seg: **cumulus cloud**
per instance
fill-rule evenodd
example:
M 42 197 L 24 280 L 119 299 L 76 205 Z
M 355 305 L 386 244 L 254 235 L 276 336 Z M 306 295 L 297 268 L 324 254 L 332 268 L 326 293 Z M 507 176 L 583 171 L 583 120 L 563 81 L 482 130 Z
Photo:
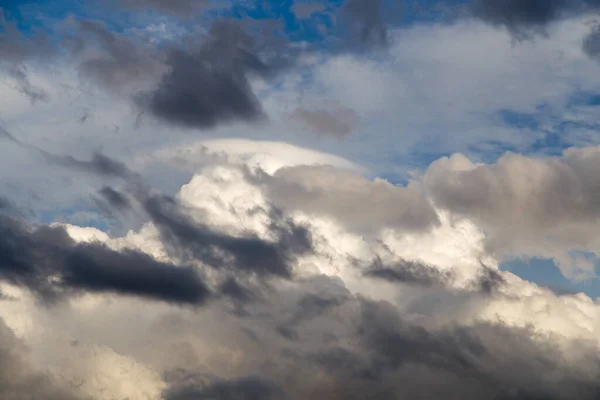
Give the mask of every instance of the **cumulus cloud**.
M 564 272 L 574 277 L 578 272 L 568 252 L 579 249 L 595 252 L 596 240 L 592 232 L 596 229 L 599 209 L 596 200 L 599 185 L 592 172 L 597 166 L 600 154 L 596 148 L 573 149 L 566 150 L 561 157 L 540 158 L 530 157 L 509 153 L 500 158 L 495 164 L 476 164 L 460 154 L 438 160 L 429 167 L 425 176 L 425 185 L 436 205 L 476 221 L 486 231 L 489 249 L 504 255 L 517 254 L 529 256 L 545 256 L 557 259 Z M 593 272 L 582 270 L 582 274 Z
M 334 218 L 351 229 L 361 232 L 368 232 L 374 227 L 385 227 L 409 230 L 424 230 L 438 223 L 436 212 L 421 195 L 417 187 L 406 187 L 396 186 L 380 179 L 370 181 L 359 174 L 326 166 L 299 166 L 279 169 L 273 176 L 263 175 L 258 178 L 264 186 L 268 196 L 276 205 L 291 210 L 297 210 L 309 214 L 315 214 Z
M 216 166 L 203 168 L 175 198 L 132 196 L 129 200 L 143 204 L 151 224 L 118 239 L 91 228 L 13 228 L 29 244 L 18 252 L 23 268 L 29 259 L 41 264 L 24 270 L 36 272 L 38 282 L 28 273 L 2 275 L 10 282 L 37 291 L 37 283 L 46 282 L 46 269 L 63 278 L 46 284 L 81 293 L 48 309 L 36 309 L 32 323 L 46 330 L 21 329 L 24 340 L 34 344 L 34 354 L 43 354 L 44 343 L 65 342 L 50 332 L 68 325 L 71 339 L 82 343 L 64 349 L 66 358 L 88 353 L 88 341 L 99 343 L 103 360 L 115 348 L 120 356 L 110 356 L 110 362 L 78 371 L 81 392 L 100 399 L 109 399 L 96 382 L 119 387 L 122 378 L 107 373 L 119 367 L 130 380 L 134 371 L 154 383 L 144 388 L 151 399 L 224 398 L 363 398 L 374 393 L 383 398 L 433 398 L 442 391 L 449 398 L 506 399 L 527 398 L 592 399 L 598 396 L 598 305 L 583 295 L 557 295 L 497 269 L 497 264 L 479 261 L 485 236 L 472 225 L 440 215 L 415 229 L 411 224 L 388 226 L 389 217 L 369 216 L 358 225 L 331 207 L 322 207 L 323 190 L 307 190 L 301 183 L 314 181 L 315 174 L 328 176 L 327 185 L 339 201 L 366 202 L 365 190 L 371 194 L 401 192 L 387 208 L 425 209 L 439 215 L 422 196 L 432 189 L 431 170 L 425 177 L 426 192 L 402 193 L 414 189 L 373 182 L 351 172 L 320 166 L 279 167 L 258 181 L 249 178 L 247 167 L 219 162 Z M 271 213 L 262 210 L 274 200 L 263 186 L 266 179 L 276 179 L 292 170 L 295 184 L 303 188 L 303 213 L 320 210 L 308 218 L 294 210 Z M 168 250 L 174 246 L 215 267 L 216 274 L 195 266 L 206 274 L 206 281 L 196 285 L 191 270 L 164 262 L 181 258 Z M 15 327 L 26 326 L 13 306 L 30 307 L 26 296 L 17 293 L 1 314 Z M 303 226 L 313 239 L 311 252 L 294 242 L 294 225 Z M 67 367 L 60 358 L 46 357 L 47 368 L 57 373 Z M 570 154 L 572 164 L 583 161 L 580 171 L 592 155 Z M 173 303 L 203 305 L 197 311 L 172 307 Z M 353 230 L 370 224 L 371 237 L 362 237 Z M 52 262 L 63 251 L 70 254 L 56 268 Z M 143 394 L 123 388 L 109 393 L 127 393 L 134 398 Z M 432 195 L 438 207 L 449 208 L 450 202 L 439 204 L 440 193 Z M 264 284 L 265 275 L 288 277 Z M 207 302 L 209 290 L 220 295 Z M 166 300 L 148 304 L 144 299 Z M 120 192 L 104 190 L 108 197 Z M 488 187 L 471 177 L 480 188 Z M 140 341 L 139 330 L 147 332 Z

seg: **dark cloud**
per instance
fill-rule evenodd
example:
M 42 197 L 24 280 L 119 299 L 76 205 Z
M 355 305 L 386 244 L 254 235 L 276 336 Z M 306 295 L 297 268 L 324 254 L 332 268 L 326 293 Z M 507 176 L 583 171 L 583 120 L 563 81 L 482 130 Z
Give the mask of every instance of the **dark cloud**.
M 501 272 L 492 268 L 482 265 L 481 273 L 475 282 L 475 287 L 481 291 L 485 293 L 490 294 L 496 291 L 496 290 L 507 282 Z
M 583 50 L 589 57 L 593 58 L 598 59 L 600 55 L 600 25 L 594 25 L 591 29 L 589 33 L 587 34 L 583 40 L 582 46 Z
M 389 265 L 383 263 L 381 259 L 377 259 L 365 270 L 365 276 L 397 283 L 404 283 L 414 285 L 431 286 L 448 284 L 453 278 L 452 274 L 438 270 L 439 269 L 417 261 L 410 261 L 402 260 Z
M 182 206 L 172 198 L 164 196 L 149 196 L 143 200 L 143 207 L 161 233 L 164 241 L 177 253 L 179 257 L 195 259 L 215 268 L 224 269 L 233 268 L 237 270 L 255 273 L 262 275 L 274 275 L 288 278 L 292 276 L 291 263 L 296 255 L 307 253 L 312 250 L 311 236 L 308 230 L 289 221 L 283 221 L 279 215 L 271 215 L 273 223 L 270 228 L 277 238 L 276 242 L 268 242 L 254 235 L 237 237 L 218 232 L 200 223 L 194 222 L 189 216 L 182 212 Z
M 256 51 L 256 43 L 254 38 L 245 32 L 239 24 L 228 21 L 216 21 L 210 28 L 208 37 L 198 50 L 189 53 L 180 49 L 172 49 L 167 61 L 170 71 L 165 74 L 154 91 L 140 94 L 137 99 L 138 104 L 144 109 L 148 110 L 155 116 L 168 122 L 188 127 L 207 129 L 222 123 L 237 121 L 256 121 L 263 118 L 261 106 L 250 86 L 248 78 L 251 74 L 266 76 L 271 72 L 271 67 L 261 60 Z
M 310 129 L 319 134 L 330 135 L 341 138 L 350 135 L 355 127 L 359 122 L 358 114 L 353 110 L 344 107 L 340 107 L 336 109 L 308 109 L 304 107 L 300 107 L 292 113 L 292 118 L 297 119 Z
M 104 186 L 99 192 L 100 196 L 107 202 L 110 207 L 115 209 L 122 210 L 126 210 L 132 208 L 130 200 L 122 193 L 109 186 Z
M 358 36 L 359 41 L 364 44 L 383 46 L 387 45 L 389 39 L 386 25 L 384 21 L 383 14 L 385 12 L 383 0 L 348 0 L 343 7 L 342 11 L 349 19 L 351 29 L 355 31 Z
M 359 327 L 359 336 L 370 355 L 371 367 L 383 377 L 391 370 L 395 371 L 394 377 L 402 382 L 406 394 L 415 390 L 420 398 L 437 398 L 436 393 L 445 393 L 444 398 L 457 399 L 566 399 L 576 398 L 595 399 L 600 393 L 600 386 L 597 382 L 599 359 L 593 355 L 589 361 L 594 365 L 592 374 L 584 379 L 581 375 L 581 367 L 568 363 L 551 343 L 542 338 L 536 337 L 532 331 L 498 325 L 481 324 L 470 327 L 459 327 L 436 331 L 429 331 L 421 327 L 413 326 L 402 320 L 396 310 L 388 304 L 364 301 L 362 305 L 362 318 Z
M 516 39 L 525 39 L 536 33 L 545 33 L 545 29 L 548 24 L 565 16 L 592 11 L 596 9 L 600 4 L 597 0 L 471 0 L 472 11 L 474 16 L 494 25 L 502 26 L 508 29 Z
M 402 400 L 425 399 L 482 400 L 543 400 L 597 399 L 600 394 L 600 360 L 593 344 L 544 335 L 532 328 L 511 327 L 502 323 L 473 322 L 462 326 L 460 320 L 442 325 L 436 324 L 436 317 L 426 314 L 406 315 L 406 310 L 387 302 L 378 302 L 354 296 L 337 288 L 338 283 L 326 278 L 300 282 L 274 293 L 268 302 L 250 305 L 244 321 L 245 331 L 252 334 L 252 346 L 259 345 L 265 358 L 244 358 L 254 373 L 270 380 L 290 400 L 310 398 L 355 400 L 372 398 Z M 225 392 L 212 391 L 215 377 L 171 382 L 165 399 L 229 398 Z M 560 347 L 555 340 L 565 340 Z M 289 322 L 300 315 L 295 324 Z
M 197 11 L 201 11 L 215 4 L 215 1 L 207 0 L 124 0 L 119 1 L 118 6 L 122 7 L 124 6 L 133 9 L 153 9 L 157 11 L 161 11 L 170 13 L 184 17 L 192 15 Z
M 22 221 L 0 215 L 0 255 L 0 278 L 17 285 L 25 287 L 40 295 L 43 299 L 52 300 L 71 293 L 84 292 L 105 292 L 136 296 L 176 303 L 201 304 L 208 298 L 209 291 L 196 270 L 191 267 L 176 266 L 160 262 L 145 254 L 131 250 L 115 251 L 100 243 L 78 244 L 73 241 L 64 229 L 57 227 L 29 227 Z
M 91 245 L 77 245 L 70 253 L 65 261 L 65 269 L 63 273 L 63 284 L 76 289 L 94 292 L 112 292 L 120 294 L 132 295 L 181 304 L 201 304 L 207 300 L 209 291 L 195 268 L 176 266 L 160 262 L 148 255 L 131 250 L 113 251 L 105 246 L 94 244 Z
M 283 393 L 279 387 L 269 380 L 263 378 L 251 376 L 237 379 L 225 380 L 217 380 L 208 384 L 201 382 L 200 384 L 196 383 L 179 384 L 169 388 L 163 393 L 163 400 L 194 400 L 199 399 L 240 400 L 276 400 L 283 399 Z

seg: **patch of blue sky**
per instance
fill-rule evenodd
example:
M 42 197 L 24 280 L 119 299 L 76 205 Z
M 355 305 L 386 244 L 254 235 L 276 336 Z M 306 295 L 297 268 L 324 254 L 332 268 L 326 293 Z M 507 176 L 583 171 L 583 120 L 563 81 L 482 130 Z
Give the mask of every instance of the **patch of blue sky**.
M 508 109 L 504 109 L 497 112 L 497 116 L 505 125 L 518 128 L 524 128 L 534 130 L 538 129 L 540 125 L 539 120 L 539 116 L 535 114 L 518 112 L 518 111 Z
M 572 94 L 568 100 L 568 104 L 572 107 L 591 106 L 600 106 L 600 93 L 583 91 L 579 91 Z
M 56 222 L 60 222 L 67 223 L 79 226 L 93 227 L 106 232 L 110 231 L 112 225 L 111 221 L 99 213 L 97 209 L 89 208 L 70 208 L 66 209 L 62 209 L 44 210 L 40 211 L 35 215 L 34 222 L 38 223 L 49 224 Z
M 501 270 L 509 271 L 525 280 L 535 283 L 539 286 L 546 287 L 560 294 L 569 293 L 583 293 L 595 299 L 600 296 L 600 278 L 596 277 L 579 282 L 573 281 L 568 279 L 561 273 L 554 260 L 548 259 L 533 258 L 528 260 L 522 259 L 518 259 L 507 261 L 500 265 Z M 600 261 L 594 256 L 588 253 L 578 252 L 572 252 L 579 254 L 595 264 L 596 274 L 600 274 Z

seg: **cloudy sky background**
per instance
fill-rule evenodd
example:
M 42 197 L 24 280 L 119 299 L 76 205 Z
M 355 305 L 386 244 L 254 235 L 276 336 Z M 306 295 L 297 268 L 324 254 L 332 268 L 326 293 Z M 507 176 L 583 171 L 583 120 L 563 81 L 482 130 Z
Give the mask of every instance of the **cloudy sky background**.
M 0 397 L 8 399 L 188 400 L 195 399 L 597 399 L 600 395 L 600 352 L 600 136 L 600 2 L 593 0 L 368 0 L 274 1 L 178 0 L 0 1 Z

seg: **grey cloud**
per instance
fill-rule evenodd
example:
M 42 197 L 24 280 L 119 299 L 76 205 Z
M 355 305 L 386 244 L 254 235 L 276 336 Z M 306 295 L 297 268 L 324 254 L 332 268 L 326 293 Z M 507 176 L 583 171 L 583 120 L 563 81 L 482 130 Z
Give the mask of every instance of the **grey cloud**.
M 4 64 L 13 67 L 27 60 L 34 59 L 40 60 L 47 56 L 55 54 L 55 49 L 52 45 L 49 39 L 45 34 L 35 31 L 32 35 L 26 36 L 20 31 L 15 23 L 7 19 L 7 14 L 0 6 L 0 65 Z
M 209 36 L 198 51 L 190 52 L 172 49 L 167 61 L 170 71 L 165 74 L 154 91 L 142 93 L 138 96 L 137 101 L 141 108 L 149 110 L 153 115 L 168 122 L 188 127 L 207 129 L 222 123 L 237 121 L 257 121 L 263 118 L 262 108 L 251 88 L 248 79 L 251 74 L 266 76 L 271 72 L 271 67 L 261 60 L 256 51 L 255 39 L 245 32 L 239 24 L 227 21 L 215 21 L 209 31 Z
M 354 296 L 338 288 L 338 283 L 331 279 L 315 277 L 273 293 L 268 302 L 249 305 L 243 324 L 254 339 L 247 346 L 259 346 L 260 357 L 248 359 L 242 370 L 250 369 L 257 375 L 269 380 L 283 391 L 286 399 L 303 399 L 308 397 L 356 399 L 375 398 L 403 400 L 441 398 L 468 400 L 496 400 L 539 399 L 566 400 L 576 398 L 593 400 L 600 394 L 600 362 L 593 344 L 573 341 L 563 342 L 564 346 L 557 346 L 557 342 L 567 339 L 541 335 L 532 329 L 512 327 L 498 323 L 473 323 L 463 327 L 460 322 L 435 327 L 435 317 L 425 313 L 409 315 L 391 303 L 377 302 Z M 219 380 L 213 377 L 185 384 L 172 382 L 166 392 L 189 396 L 210 393 L 218 399 L 217 392 L 203 391 Z M 290 322 L 296 315 L 304 316 L 294 324 Z
M 199 399 L 240 400 L 275 400 L 284 398 L 281 389 L 274 383 L 264 378 L 251 376 L 237 379 L 223 380 L 216 380 L 208 384 L 201 382 L 201 384 L 193 383 L 175 385 L 166 390 L 163 396 L 163 400 L 194 400 Z
M 19 91 L 29 98 L 32 103 L 39 101 L 46 101 L 49 96 L 44 90 L 32 85 L 27 75 L 26 71 L 25 63 L 29 61 L 37 61 L 44 60 L 56 54 L 56 49 L 52 44 L 47 35 L 36 30 L 33 33 L 26 36 L 20 31 L 15 23 L 7 19 L 7 14 L 4 9 L 0 6 L 0 68 L 6 69 L 13 78 L 17 81 Z
M 90 160 L 80 160 L 70 155 L 61 155 L 48 152 L 34 145 L 22 141 L 0 126 L 0 137 L 10 141 L 24 149 L 32 151 L 40 155 L 47 163 L 104 177 L 120 178 L 127 180 L 131 180 L 138 177 L 123 163 L 113 159 L 99 152 L 95 152 Z
M 383 0 L 348 0 L 344 5 L 342 10 L 344 14 L 350 17 L 350 26 L 356 30 L 359 40 L 363 43 L 381 46 L 387 45 L 389 39 L 386 25 L 383 18 L 384 9 L 383 6 Z
M 98 21 L 82 20 L 77 23 L 75 30 L 68 37 L 66 44 L 74 56 L 81 59 L 80 70 L 82 76 L 94 80 L 104 88 L 108 88 L 119 91 L 125 88 L 136 89 L 132 84 L 141 84 L 145 81 L 153 81 L 159 78 L 164 71 L 164 55 L 160 49 L 150 45 L 141 40 L 135 41 L 131 35 L 121 34 L 109 31 L 103 23 Z M 95 52 L 89 52 L 90 48 Z
M 94 154 L 91 160 L 87 161 L 77 159 L 69 155 L 60 155 L 52 154 L 35 148 L 40 152 L 47 162 L 64 167 L 106 177 L 129 179 L 135 176 L 124 163 L 115 160 L 101 153 L 94 153 Z
M 382 180 L 371 181 L 358 174 L 328 166 L 300 166 L 282 168 L 272 176 L 261 174 L 254 178 L 264 189 L 269 199 L 277 206 L 289 210 L 297 210 L 310 214 L 322 215 L 333 218 L 354 231 L 369 232 L 376 226 L 378 230 L 382 227 L 411 230 L 424 230 L 438 224 L 438 218 L 434 209 L 415 188 L 395 186 Z
M 544 28 L 548 23 L 557 19 L 572 3 L 570 0 L 546 0 L 542 1 L 534 0 L 475 0 L 473 6 L 474 14 L 484 20 L 493 24 L 504 26 L 512 32 L 516 34 L 526 34 L 529 29 L 534 28 Z
M 115 251 L 100 243 L 84 244 L 74 243 L 63 228 L 37 227 L 29 227 L 22 220 L 0 216 L 0 251 L 3 255 L 0 265 L 0 278 L 31 290 L 47 300 L 54 300 L 74 292 L 105 292 L 137 296 L 181 304 L 201 304 L 208 298 L 209 291 L 196 270 L 191 267 L 180 267 L 156 261 L 148 255 L 131 250 Z
M 600 25 L 594 25 L 589 32 L 585 37 L 582 44 L 583 51 L 591 58 L 598 58 L 600 55 Z
M 536 338 L 530 330 L 497 325 L 481 324 L 470 327 L 460 327 L 431 332 L 419 326 L 413 326 L 402 320 L 394 308 L 384 303 L 363 302 L 359 336 L 370 353 L 371 365 L 384 377 L 391 370 L 396 371 L 392 376 L 400 382 L 407 394 L 414 390 L 423 398 L 435 397 L 438 389 L 449 399 L 547 399 L 596 398 L 600 392 L 600 387 L 594 378 L 582 379 L 581 373 L 583 366 L 569 364 L 550 342 Z M 590 376 L 596 376 L 600 371 L 598 358 L 592 355 L 590 361 L 594 366 Z
M 517 40 L 525 39 L 536 33 L 544 33 L 547 25 L 563 17 L 594 11 L 600 4 L 597 0 L 476 0 L 472 0 L 471 9 L 474 16 L 494 25 L 502 26 L 509 30 Z
M 364 274 L 368 277 L 399 283 L 404 283 L 413 285 L 430 286 L 444 285 L 449 283 L 453 278 L 452 274 L 441 271 L 437 268 L 429 266 L 421 262 L 401 260 L 390 265 L 383 263 L 381 259 L 377 259 L 367 268 Z
M 29 361 L 26 347 L 14 334 L 6 325 L 2 319 L 0 322 L 0 395 L 3 399 L 20 400 L 40 399 L 51 400 L 83 400 L 83 397 L 76 396 L 72 391 L 67 388 L 62 388 L 57 385 L 50 376 L 35 368 Z
M 301 3 L 296 1 L 292 7 L 292 9 L 296 17 L 300 19 L 305 19 L 316 13 L 322 12 L 327 10 L 327 8 L 324 4 L 316 2 Z
M 504 276 L 497 270 L 482 265 L 482 269 L 480 275 L 475 282 L 475 288 L 478 289 L 484 293 L 490 294 L 495 292 L 495 291 L 506 283 Z
M 354 110 L 343 107 L 335 109 L 308 109 L 304 107 L 300 107 L 292 113 L 292 118 L 297 119 L 310 129 L 317 133 L 325 135 L 330 135 L 341 138 L 351 134 L 356 125 L 360 122 L 358 115 Z
M 132 205 L 130 201 L 125 195 L 111 187 L 105 185 L 99 192 L 103 199 L 107 202 L 110 207 L 120 210 L 124 210 L 132 208 Z
M 221 269 L 232 268 L 237 270 L 265 275 L 273 275 L 288 278 L 292 276 L 291 263 L 295 256 L 312 251 L 312 245 L 310 233 L 306 228 L 296 225 L 290 221 L 283 220 L 275 214 L 271 214 L 272 220 L 271 230 L 277 236 L 277 241 L 269 242 L 252 235 L 237 237 L 218 232 L 201 223 L 192 221 L 189 216 L 182 212 L 183 208 L 174 199 L 164 196 L 150 196 L 142 200 L 143 207 L 161 233 L 164 240 L 179 257 L 189 257 L 203 262 L 210 266 Z
M 562 157 L 540 158 L 528 157 L 509 153 L 500 158 L 495 165 L 476 165 L 461 155 L 441 159 L 433 163 L 426 172 L 424 180 L 426 189 L 436 205 L 457 215 L 467 217 L 479 225 L 485 232 L 489 250 L 496 252 L 499 256 L 512 255 L 546 256 L 558 259 L 562 270 L 571 250 L 584 249 L 595 251 L 597 242 L 594 234 L 600 214 L 600 204 L 597 200 L 600 189 L 600 183 L 594 171 L 600 167 L 600 153 L 597 148 L 567 150 Z
M 31 103 L 34 104 L 39 101 L 48 101 L 49 97 L 48 93 L 42 89 L 32 85 L 26 73 L 26 69 L 22 64 L 21 66 L 12 68 L 10 71 L 11 76 L 17 81 L 19 86 L 18 88 L 24 95 L 28 97 Z
M 65 264 L 66 269 L 63 273 L 63 283 L 69 287 L 92 292 L 111 292 L 127 295 L 132 295 L 181 304 L 190 304 L 195 305 L 204 303 L 209 295 L 209 290 L 201 278 L 197 270 L 190 267 L 175 266 L 155 261 L 151 256 L 131 250 L 113 251 L 104 246 L 94 245 L 78 245 L 69 255 Z
M 133 9 L 153 9 L 157 11 L 161 11 L 171 13 L 180 16 L 189 16 L 194 14 L 195 12 L 204 10 L 214 4 L 216 2 L 209 0 L 124 0 L 118 2 L 118 6 L 122 7 L 124 6 Z

